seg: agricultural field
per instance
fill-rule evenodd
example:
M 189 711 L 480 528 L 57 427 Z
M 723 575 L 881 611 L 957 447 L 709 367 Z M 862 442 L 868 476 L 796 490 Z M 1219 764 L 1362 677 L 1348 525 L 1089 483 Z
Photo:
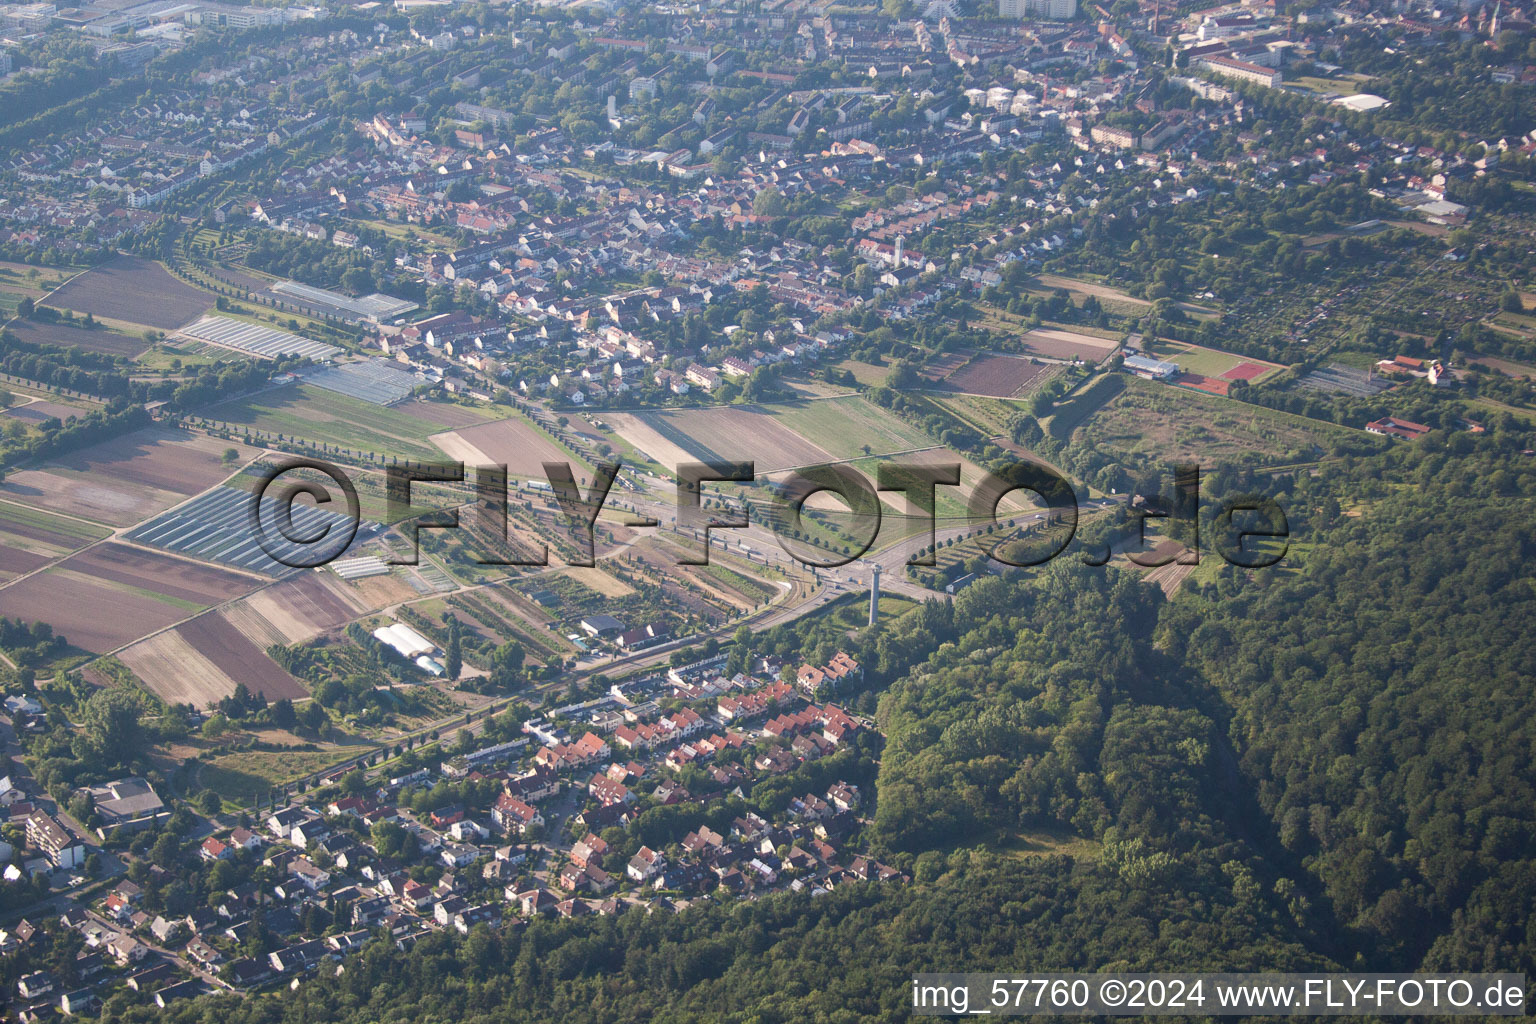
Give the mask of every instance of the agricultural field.
M 274 644 L 286 645 L 308 641 L 371 611 L 376 605 L 355 593 L 355 588 L 328 572 L 303 573 L 256 592 L 223 610 L 223 615 L 262 651 Z
M 194 319 L 215 304 L 212 295 L 183 283 L 154 261 L 132 256 L 120 256 L 71 280 L 49 298 L 48 305 L 105 318 L 165 330 L 173 330 Z
M 633 479 L 636 472 L 664 474 L 666 470 L 649 453 L 649 449 L 644 450 L 638 447 L 627 437 L 620 433 L 614 423 L 615 415 L 624 421 L 631 433 L 648 433 L 663 446 L 671 445 L 652 431 L 631 414 L 605 412 L 596 420 L 595 443 L 606 445 L 611 458 L 622 460 L 627 470 L 621 476 Z
M 634 593 L 634 588 L 625 583 L 598 567 L 569 567 L 562 570 L 562 574 L 608 598 L 621 598 Z
M 918 373 L 930 383 L 937 384 L 951 374 L 965 365 L 969 357 L 969 353 L 963 350 L 937 353 L 929 357 Z
M 10 473 L 0 485 L 0 498 L 117 526 L 129 526 L 153 515 L 224 479 L 255 452 L 237 443 L 152 426 L 69 454 L 39 469 L 28 469 Z M 236 460 L 225 463 L 223 455 L 230 447 L 236 451 Z
M 1293 415 L 1133 379 L 1123 391 L 1104 404 L 1080 426 L 1073 440 L 1133 457 L 1149 458 L 1162 465 L 1183 459 L 1209 465 L 1219 462 L 1259 459 L 1284 460 L 1307 457 L 1347 431 L 1343 428 Z
M 854 459 L 868 454 L 881 455 L 935 447 L 938 443 L 922 431 L 860 396 L 821 401 L 795 406 L 775 407 L 775 416 L 786 426 L 826 451 L 835 459 Z
M 965 493 L 981 475 L 980 469 L 915 427 L 858 395 L 807 402 L 642 414 L 604 413 L 604 419 L 629 443 L 651 455 L 669 470 L 681 461 L 753 459 L 759 479 L 773 477 L 791 468 L 843 461 L 872 478 L 885 458 L 899 452 L 909 462 L 960 462 Z M 903 532 L 912 522 L 899 494 L 883 498 L 892 535 L 882 529 L 881 539 Z M 846 509 L 834 495 L 816 495 L 809 506 L 829 514 L 828 522 L 847 520 Z M 938 511 L 941 517 L 956 518 L 964 515 L 963 501 L 949 488 L 939 488 Z
M 202 415 L 237 428 L 243 427 L 313 442 L 332 444 L 351 450 L 428 461 L 440 460 L 442 454 L 427 439 L 439 429 L 434 425 L 397 408 L 380 406 L 300 383 L 282 386 L 245 398 L 210 407 Z
M 79 521 L 52 515 L 32 508 L 0 501 L 0 583 L 37 569 L 109 534 L 106 529 Z
M 889 376 L 892 369 L 891 364 L 877 365 L 851 358 L 847 358 L 837 364 L 837 369 L 849 371 L 861 387 L 871 387 L 883 385 Z
M 74 418 L 82 413 L 82 408 L 43 399 L 35 399 L 10 406 L 4 410 L 3 415 L 34 426 L 53 418 L 62 421 Z
M 259 581 L 249 576 L 229 572 L 223 569 L 165 555 L 115 541 L 110 541 L 73 556 L 62 565 L 63 569 L 131 587 L 146 589 L 164 597 L 191 605 L 209 605 L 221 602 L 251 590 Z
M 271 699 L 307 697 L 307 690 L 260 649 L 241 630 L 219 611 L 210 611 L 172 629 L 131 645 L 118 653 L 119 659 L 129 666 L 149 690 L 168 703 L 186 703 L 205 708 L 233 692 L 239 682 Z
M 362 519 L 370 523 L 388 523 L 433 509 L 444 509 L 463 505 L 473 500 L 473 476 L 469 473 L 465 482 L 415 482 L 411 488 L 411 504 L 409 509 L 392 517 L 387 490 L 386 470 L 362 466 L 348 466 L 345 471 L 357 492 Z M 283 481 L 306 481 L 318 484 L 331 494 L 338 510 L 344 508 L 344 499 L 329 476 L 319 471 L 299 468 L 284 474 Z M 253 492 L 261 484 L 262 472 L 270 469 L 274 462 L 264 459 L 250 465 L 227 481 L 227 486 Z
M 1021 357 L 987 353 L 974 353 L 966 363 L 952 371 L 942 379 L 941 386 L 960 393 L 998 398 L 1014 397 L 1025 391 L 1047 371 L 1048 366 Z
M 1152 305 L 1150 300 L 1135 297 L 1122 289 L 1092 281 L 1047 273 L 1036 276 L 1036 287 L 1029 290 L 1036 294 L 1047 294 L 1057 289 L 1065 289 L 1074 305 L 1081 306 L 1084 298 L 1091 295 L 1100 301 L 1107 311 L 1136 316 Z M 1198 319 L 1219 315 L 1213 309 L 1187 302 L 1175 302 L 1176 307 Z
M 253 590 L 260 583 L 254 578 L 110 541 L 90 548 L 43 571 L 0 587 L 0 615 L 36 620 L 40 609 L 47 609 L 47 621 L 76 648 L 100 655 L 189 617 L 201 610 Z
M 557 444 L 547 434 L 519 415 L 503 419 L 464 427 L 430 435 L 429 440 L 452 459 L 464 462 L 467 466 L 490 465 L 506 465 L 511 478 L 544 480 L 543 462 L 572 463 L 572 454 Z
M 397 411 L 440 428 L 455 429 L 482 423 L 497 415 L 496 408 L 479 404 L 471 405 L 441 400 L 413 399 L 393 407 Z
M 44 345 L 62 348 L 77 347 L 85 351 L 117 356 L 137 357 L 149 347 L 149 342 L 143 338 L 120 332 L 100 325 L 90 328 L 59 322 L 52 323 L 30 320 L 15 320 L 8 328 L 23 342 L 30 345 Z
M 1473 356 L 1470 361 L 1474 364 L 1482 364 L 1494 371 L 1509 377 L 1517 379 L 1536 380 L 1536 367 L 1502 358 L 1483 355 Z
M 929 396 L 934 402 L 988 436 L 1002 435 L 1008 431 L 1012 419 L 1024 409 L 1024 403 L 1009 400 L 973 395 L 934 395 Z M 1046 376 L 1054 376 L 1060 372 L 1059 367 L 1046 367 L 1049 372 Z
M 516 592 L 503 586 L 492 586 L 454 595 L 446 600 L 452 613 L 489 643 L 499 644 L 509 639 L 516 639 L 523 643 L 531 659 L 542 663 L 567 657 L 574 649 L 559 632 L 548 628 L 548 623 L 555 621 L 555 617 Z
M 699 456 L 683 447 L 653 426 L 650 417 L 655 414 L 631 413 L 604 411 L 603 422 L 613 431 L 620 446 L 633 449 L 652 461 L 665 473 L 672 473 L 678 464 L 698 460 Z
M 1120 289 L 1090 281 L 1053 274 L 1039 274 L 1035 280 L 1038 290 L 1046 292 L 1062 289 L 1067 291 L 1074 304 L 1081 305 L 1082 299 L 1090 295 L 1105 303 L 1116 303 L 1131 309 L 1139 310 L 1152 305 L 1149 300 L 1137 298 Z
M 342 585 L 351 597 L 370 609 L 377 609 L 419 597 L 420 593 L 407 582 L 400 569 L 390 574 L 351 581 Z
M 671 473 L 679 463 L 691 461 L 753 461 L 758 475 L 829 461 L 835 456 L 785 423 L 787 409 L 825 405 L 831 399 L 793 405 L 720 407 L 640 414 L 605 414 L 605 419 L 630 443 L 644 451 Z
M 35 301 L 40 300 L 47 292 L 78 271 L 72 268 L 54 268 L 35 266 L 0 260 L 0 317 L 9 318 L 14 316 L 18 304 L 22 298 L 31 298 Z
M 1116 341 L 1076 331 L 1059 328 L 1039 328 L 1026 332 L 1019 340 L 1032 353 L 1043 357 L 1063 360 L 1080 359 L 1090 363 L 1098 363 L 1114 353 L 1118 346 Z

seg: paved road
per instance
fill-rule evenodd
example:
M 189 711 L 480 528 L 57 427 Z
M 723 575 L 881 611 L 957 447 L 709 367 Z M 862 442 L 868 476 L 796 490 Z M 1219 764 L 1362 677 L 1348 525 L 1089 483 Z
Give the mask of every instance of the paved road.
M 230 988 L 213 973 L 196 962 L 157 943 L 147 935 L 133 935 L 143 946 L 175 964 L 181 972 L 204 981 L 218 990 Z M 111 921 L 88 906 L 84 911 L 90 919 L 104 930 L 117 933 L 130 933 L 127 925 Z M 153 964 L 142 963 L 134 969 L 146 969 Z

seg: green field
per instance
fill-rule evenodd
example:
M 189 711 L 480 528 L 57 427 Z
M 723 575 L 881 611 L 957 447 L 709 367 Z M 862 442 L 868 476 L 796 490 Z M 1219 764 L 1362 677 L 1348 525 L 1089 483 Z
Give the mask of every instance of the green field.
M 4 530 L 4 524 L 9 523 L 32 527 L 79 539 L 82 543 L 103 539 L 111 534 L 111 530 L 89 523 L 53 515 L 43 511 L 5 501 L 0 501 L 0 531 Z
M 983 475 L 983 470 L 970 460 L 950 449 L 944 449 L 961 468 L 961 481 L 958 486 L 936 485 L 934 514 L 941 526 L 954 526 L 971 520 L 966 506 L 968 498 Z M 926 518 L 907 516 L 904 499 L 899 492 L 880 492 L 882 515 L 879 542 L 881 546 L 908 536 L 926 527 Z M 879 456 L 850 460 L 846 465 L 862 474 L 872 485 L 877 479 L 880 467 L 901 461 Z M 847 528 L 855 520 L 841 503 L 824 511 L 827 523 Z M 1006 511 L 1017 507 L 1013 497 L 1005 498 L 1002 508 Z M 812 504 L 813 512 L 820 506 Z
M 883 385 L 893 368 L 889 365 L 883 365 L 879 366 L 851 358 L 844 360 L 837 365 L 838 369 L 850 371 L 861 386 L 870 387 Z
M 860 629 L 867 626 L 869 601 L 867 589 L 864 593 L 847 594 L 839 597 L 814 613 L 810 618 L 829 618 L 840 626 L 847 629 Z M 881 622 L 889 622 L 899 618 L 918 607 L 917 602 L 905 597 L 885 594 L 880 597 L 879 608 Z
M 868 454 L 882 454 L 936 446 L 938 441 L 860 396 L 849 397 L 819 400 L 791 406 L 764 406 L 786 426 L 839 459 L 853 459 Z
M 775 588 L 763 582 L 744 575 L 721 564 L 715 560 L 701 570 L 704 574 L 714 578 L 718 582 L 736 591 L 746 599 L 759 602 L 770 600 L 777 592 Z
M 1366 370 L 1374 367 L 1381 358 L 1380 354 L 1361 349 L 1343 348 L 1338 348 L 1328 354 L 1326 362 L 1330 364 L 1339 364 L 1361 370 Z
M 443 460 L 443 453 L 426 439 L 445 428 L 389 407 L 383 407 L 304 384 L 293 384 L 252 397 L 212 407 L 203 414 L 210 419 L 305 440 L 339 445 L 345 448 L 428 461 Z
M 164 343 L 156 343 L 137 356 L 134 361 L 147 370 L 172 371 L 178 366 L 184 371 L 192 370 L 218 362 L 228 361 L 231 353 L 195 343 L 176 346 Z
M 358 220 L 359 225 L 379 230 L 391 238 L 402 242 L 413 236 L 418 239 L 451 250 L 458 245 L 452 238 L 442 233 L 425 228 L 420 225 L 380 219 Z
M 199 767 L 198 780 L 201 788 L 214 790 L 226 801 L 248 806 L 257 793 L 264 797 L 271 788 L 308 776 L 344 759 L 348 752 L 340 750 L 318 751 L 250 751 L 219 756 L 204 763 Z
M 998 849 L 1015 858 L 1058 856 L 1089 858 L 1098 856 L 1102 844 L 1090 839 L 1078 836 L 1064 829 L 1039 828 L 1030 831 L 1003 835 L 998 838 L 996 845 Z
M 1300 76 L 1293 79 L 1286 79 L 1285 85 L 1304 88 L 1317 93 L 1345 96 L 1354 95 L 1362 90 L 1362 81 L 1346 78 L 1325 78 L 1313 76 Z
M 613 451 L 613 457 L 619 458 L 628 467 L 633 467 L 665 477 L 670 475 L 668 471 L 648 455 L 623 438 L 618 432 L 606 426 L 598 429 L 604 441 Z
M 882 622 L 889 622 L 900 618 L 917 607 L 917 603 L 909 598 L 887 594 L 880 597 L 879 604 L 879 617 Z M 861 628 L 867 625 L 868 597 L 864 596 L 854 604 L 840 607 L 837 613 L 838 620 L 851 628 Z
M 1011 421 L 1018 413 L 1028 411 L 1024 402 L 973 395 L 954 395 L 932 394 L 929 398 L 985 435 L 994 436 L 1007 433 Z
M 1086 419 L 1112 397 L 1119 394 L 1125 386 L 1126 375 L 1115 373 L 1087 377 L 1053 406 L 1048 418 L 1048 429 L 1052 437 L 1065 441 Z
M 208 603 L 194 601 L 161 592 L 146 586 L 139 586 L 119 580 L 113 580 L 77 572 L 71 569 L 54 567 L 46 570 L 45 574 L 48 578 L 57 579 L 63 577 L 70 577 L 104 589 L 161 603 L 189 614 L 198 612 L 208 607 Z
M 78 272 L 78 268 L 35 267 L 11 262 L 0 262 L 0 315 L 8 318 L 14 315 L 18 304 L 22 298 L 27 297 L 37 300 Z
M 0 289 L 0 313 L 7 317 L 14 315 L 20 301 L 25 297 L 24 293 L 2 289 Z
M 1171 340 L 1160 340 L 1154 344 L 1157 358 L 1176 362 L 1182 371 L 1219 379 L 1223 374 L 1236 367 L 1249 362 L 1269 366 L 1265 362 L 1217 350 Z M 1281 367 L 1272 367 L 1269 371 L 1249 383 L 1260 381 L 1280 371 Z
M 1351 433 L 1346 428 L 1282 412 L 1132 378 L 1125 390 L 1098 409 L 1079 427 L 1073 441 L 1096 446 L 1131 457 L 1147 458 L 1164 465 L 1177 460 L 1191 460 L 1208 464 L 1220 460 L 1257 460 L 1266 462 L 1311 457 L 1315 446 L 1328 447 L 1333 441 Z

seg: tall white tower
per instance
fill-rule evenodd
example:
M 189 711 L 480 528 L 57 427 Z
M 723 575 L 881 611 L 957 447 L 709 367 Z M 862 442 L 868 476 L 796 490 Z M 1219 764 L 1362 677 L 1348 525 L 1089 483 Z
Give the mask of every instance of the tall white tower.
M 894 268 L 898 270 L 903 267 L 904 251 L 904 234 L 898 234 L 895 242 L 894 255 Z
M 879 607 L 881 566 L 876 562 L 872 568 L 870 604 L 869 608 L 868 625 L 872 627 L 877 624 Z

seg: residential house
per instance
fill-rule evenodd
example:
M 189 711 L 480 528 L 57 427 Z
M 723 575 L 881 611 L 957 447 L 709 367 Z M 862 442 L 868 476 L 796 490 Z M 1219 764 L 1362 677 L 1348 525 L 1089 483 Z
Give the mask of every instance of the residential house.
M 666 861 L 662 854 L 651 849 L 647 846 L 642 846 L 627 864 L 626 874 L 635 882 L 644 883 L 652 879 L 666 866 Z
M 473 863 L 480 855 L 480 850 L 476 847 L 458 843 L 450 843 L 445 845 L 439 855 L 444 864 L 451 868 L 461 868 Z
M 215 837 L 210 837 L 201 844 L 200 855 L 203 859 L 210 861 L 218 861 L 231 859 L 236 853 L 233 846 Z
M 571 861 L 583 867 L 590 863 L 600 862 L 609 849 L 609 844 L 599 836 L 588 834 L 574 844 L 570 853 Z
M 323 941 L 318 939 L 299 943 L 270 953 L 269 960 L 273 970 L 281 974 L 291 974 L 303 972 L 318 964 L 321 959 L 329 953 Z

